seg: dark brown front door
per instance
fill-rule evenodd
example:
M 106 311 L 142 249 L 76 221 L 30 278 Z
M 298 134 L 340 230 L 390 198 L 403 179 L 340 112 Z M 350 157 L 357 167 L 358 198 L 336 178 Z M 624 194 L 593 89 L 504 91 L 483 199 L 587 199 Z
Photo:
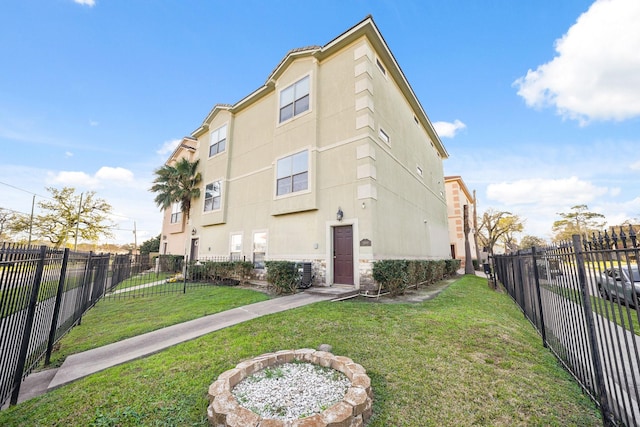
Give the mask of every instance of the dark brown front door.
M 334 283 L 339 284 L 354 284 L 353 265 L 353 240 L 352 225 L 346 226 L 333 227 L 334 269 Z

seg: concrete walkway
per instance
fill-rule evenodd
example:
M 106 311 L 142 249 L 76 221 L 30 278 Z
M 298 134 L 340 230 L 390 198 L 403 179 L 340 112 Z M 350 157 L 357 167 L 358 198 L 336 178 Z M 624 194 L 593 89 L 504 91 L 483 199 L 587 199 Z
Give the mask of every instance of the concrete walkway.
M 342 295 L 344 291 L 333 287 L 333 291 L 321 293 L 304 292 L 288 296 L 279 297 L 229 310 L 171 326 L 67 357 L 61 367 L 31 374 L 22 382 L 18 402 L 22 402 L 89 375 L 120 364 L 155 353 L 172 346 L 233 325 L 262 316 L 311 304 L 320 301 L 331 300 Z

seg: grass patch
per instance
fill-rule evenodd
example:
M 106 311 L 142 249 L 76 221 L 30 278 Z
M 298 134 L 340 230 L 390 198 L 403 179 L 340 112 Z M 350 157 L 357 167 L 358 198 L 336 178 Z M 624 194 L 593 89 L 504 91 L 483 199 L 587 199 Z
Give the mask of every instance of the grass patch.
M 304 347 L 316 348 L 321 343 L 332 344 L 334 353 L 352 358 L 367 369 L 374 392 L 374 414 L 368 427 L 397 426 L 461 426 L 480 425 L 503 426 L 589 426 L 602 424 L 599 412 L 548 350 L 544 349 L 539 336 L 507 295 L 489 290 L 484 279 L 465 275 L 434 299 L 418 304 L 382 304 L 369 301 L 350 300 L 338 303 L 324 302 L 263 317 L 221 330 L 171 348 L 160 353 L 103 371 L 1 412 L 0 425 L 138 426 L 145 425 L 206 426 L 207 388 L 218 376 L 239 362 L 265 352 Z
M 57 345 L 51 359 L 51 366 L 60 366 L 67 356 L 73 354 L 102 346 L 158 329 L 252 303 L 263 301 L 270 298 L 263 293 L 247 289 L 215 286 L 191 288 L 187 293 L 172 293 L 125 299 L 108 299 L 99 301 L 82 319 L 81 324 L 73 328 Z
M 175 275 L 170 273 L 162 272 L 157 273 L 153 272 L 144 272 L 132 277 L 125 280 L 120 283 L 109 291 L 112 292 L 118 290 L 124 289 L 141 285 L 165 280 Z

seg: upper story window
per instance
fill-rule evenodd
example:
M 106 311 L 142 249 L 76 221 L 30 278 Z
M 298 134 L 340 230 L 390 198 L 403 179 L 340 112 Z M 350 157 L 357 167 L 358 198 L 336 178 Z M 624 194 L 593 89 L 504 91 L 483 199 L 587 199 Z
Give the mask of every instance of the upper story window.
M 205 189 L 204 212 L 220 209 L 221 201 L 221 181 L 217 181 L 206 185 Z
M 307 76 L 303 78 L 280 92 L 279 115 L 279 122 L 281 123 L 292 118 L 309 109 L 310 76 Z
M 210 138 L 209 157 L 215 156 L 215 155 L 224 151 L 225 150 L 227 133 L 227 126 L 225 125 L 211 132 Z
M 306 150 L 278 160 L 277 163 L 277 195 L 282 195 L 294 192 L 306 190 L 308 187 L 308 151 Z
M 182 218 L 182 214 L 180 202 L 176 202 L 172 203 L 172 210 L 171 212 L 170 223 L 175 224 L 173 223 L 178 223 L 180 222 Z
M 384 76 L 386 76 L 386 70 L 382 63 L 381 62 L 377 57 L 376 59 L 376 63 L 378 67 Z
M 381 128 L 379 130 L 379 136 L 384 142 L 388 144 L 390 143 L 390 139 L 388 134 Z

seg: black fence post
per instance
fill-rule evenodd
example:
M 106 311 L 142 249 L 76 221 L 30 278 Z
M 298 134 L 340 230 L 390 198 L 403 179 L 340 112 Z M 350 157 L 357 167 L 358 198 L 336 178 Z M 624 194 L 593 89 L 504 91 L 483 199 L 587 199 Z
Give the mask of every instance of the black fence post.
M 534 273 L 534 282 L 536 293 L 537 303 L 539 310 L 540 328 L 540 332 L 542 337 L 543 345 L 546 349 L 548 347 L 546 337 L 546 332 L 545 328 L 543 311 L 541 295 L 539 279 L 539 274 L 537 266 L 536 255 L 536 250 L 535 246 L 531 248 L 532 252 L 533 267 Z
M 62 296 L 66 279 L 66 274 L 69 255 L 69 249 L 65 248 L 61 267 L 59 280 L 55 303 L 50 330 L 45 359 L 45 366 L 50 365 L 50 359 L 55 340 L 60 309 L 62 302 Z
M 183 273 L 183 294 L 186 294 L 186 290 L 187 276 L 189 272 L 188 269 L 189 264 L 187 255 L 185 255 L 184 260 L 184 264 L 182 269 Z
M 22 338 L 20 352 L 13 382 L 13 392 L 10 401 L 10 405 L 16 405 L 19 395 L 29 345 L 35 314 L 42 277 L 44 269 L 44 264 L 47 250 L 46 246 L 40 246 L 40 256 L 34 277 L 31 292 L 25 327 Z
M 578 278 L 582 298 L 584 302 L 583 307 L 587 324 L 587 334 L 590 351 L 594 366 L 596 387 L 598 392 L 599 403 L 603 418 L 603 425 L 608 426 L 613 425 L 611 421 L 611 415 L 606 390 L 602 363 L 597 341 L 594 314 L 592 309 L 587 282 L 584 256 L 581 244 L 581 239 L 579 235 L 573 235 L 572 238 L 575 254 L 577 266 Z

